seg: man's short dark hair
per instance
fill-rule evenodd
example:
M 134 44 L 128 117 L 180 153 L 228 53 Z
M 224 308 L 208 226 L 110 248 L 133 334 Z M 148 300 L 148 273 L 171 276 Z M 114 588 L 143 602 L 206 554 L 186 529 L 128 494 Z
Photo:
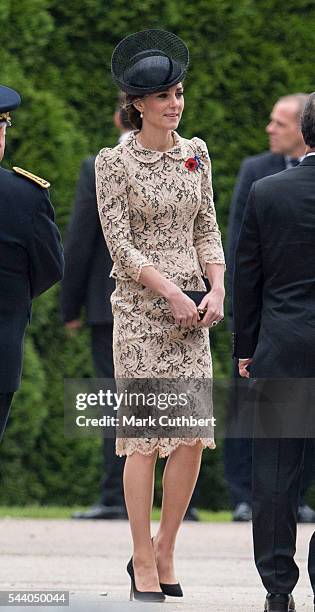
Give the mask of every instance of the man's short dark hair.
M 311 148 L 315 148 L 315 91 L 309 97 L 302 115 L 301 122 L 301 129 L 305 144 Z

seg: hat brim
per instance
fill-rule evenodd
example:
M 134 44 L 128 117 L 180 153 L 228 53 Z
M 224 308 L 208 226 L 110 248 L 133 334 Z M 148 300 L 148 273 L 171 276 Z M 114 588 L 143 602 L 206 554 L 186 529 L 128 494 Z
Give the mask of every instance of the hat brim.
M 186 75 L 186 71 L 182 71 L 177 77 L 161 85 L 154 87 L 134 87 L 125 83 L 126 82 L 116 80 L 117 84 L 121 90 L 130 95 L 137 95 L 141 96 L 159 92 L 164 91 L 177 84 L 183 81 Z

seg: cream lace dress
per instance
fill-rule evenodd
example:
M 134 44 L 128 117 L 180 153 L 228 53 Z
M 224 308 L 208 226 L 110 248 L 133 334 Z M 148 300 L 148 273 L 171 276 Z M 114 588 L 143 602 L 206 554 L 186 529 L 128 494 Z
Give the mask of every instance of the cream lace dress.
M 166 299 L 155 294 L 138 281 L 142 267 L 152 265 L 166 277 L 185 290 L 205 290 L 203 276 L 207 262 L 224 264 L 224 256 L 214 207 L 211 177 L 211 164 L 205 142 L 196 137 L 188 141 L 174 132 L 174 147 L 166 152 L 153 151 L 142 147 L 136 138 L 137 132 L 131 132 L 128 138 L 113 149 L 103 148 L 96 159 L 96 182 L 99 213 L 105 239 L 114 263 L 111 274 L 116 280 L 116 288 L 111 298 L 114 321 L 113 350 L 116 379 L 149 378 L 213 378 L 208 328 L 189 329 L 176 325 Z M 198 438 L 116 438 L 116 454 L 128 455 L 136 451 L 146 455 L 158 449 L 160 458 L 166 456 L 180 444 L 195 444 Z M 185 162 L 197 155 L 198 168 L 191 170 L 185 166 Z M 214 438 L 201 438 L 204 447 L 215 448 Z

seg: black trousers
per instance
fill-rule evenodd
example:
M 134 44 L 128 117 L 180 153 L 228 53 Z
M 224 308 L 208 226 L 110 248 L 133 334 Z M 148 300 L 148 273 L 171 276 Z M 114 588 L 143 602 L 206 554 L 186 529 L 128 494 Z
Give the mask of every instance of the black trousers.
M 252 502 L 252 437 L 233 437 L 234 433 L 233 430 L 238 426 L 236 414 L 241 408 L 242 398 L 241 389 L 239 385 L 240 377 L 238 373 L 238 361 L 234 359 L 230 391 L 228 408 L 230 415 L 228 415 L 229 423 L 229 433 L 230 437 L 225 438 L 224 443 L 224 473 L 229 489 L 231 500 L 233 507 L 242 502 L 247 502 L 250 506 Z M 307 439 L 305 444 L 304 461 L 302 472 L 299 505 L 305 504 L 305 496 L 307 491 L 314 479 L 314 472 L 313 467 L 315 460 L 315 441 L 312 439 Z
M 13 392 L 11 393 L 0 393 L 0 443 L 2 439 L 5 431 L 5 430 L 9 415 L 11 406 L 12 400 L 14 394 Z
M 307 443 L 314 440 L 306 438 L 314 435 L 314 412 L 315 400 L 313 379 L 264 380 L 254 383 L 258 392 L 255 408 L 255 421 L 253 441 L 253 530 L 255 563 L 263 583 L 269 593 L 291 593 L 296 584 L 299 576 L 299 571 L 295 562 L 297 513 L 304 467 L 309 460 L 311 464 L 306 466 L 308 472 L 312 472 L 314 468 L 313 456 L 309 457 L 305 454 Z M 315 593 L 315 543 L 313 535 L 309 552 L 309 573 L 312 586 Z
M 279 593 L 291 593 L 299 578 L 299 571 L 294 559 L 296 540 L 297 511 L 304 460 L 305 440 L 284 438 L 282 439 L 254 439 L 253 444 L 253 528 L 255 563 L 263 583 L 268 592 Z M 315 543 L 313 535 L 310 549 L 309 564 L 310 577 L 313 589 L 315 592 Z
M 118 457 L 115 452 L 115 438 L 103 438 L 103 445 L 104 476 L 101 482 L 101 497 L 100 501 L 103 505 L 110 506 L 124 506 L 123 481 L 123 472 L 125 461 L 125 457 Z M 91 333 L 92 355 L 96 377 L 114 379 L 114 374 L 112 344 L 113 340 L 113 325 L 110 323 L 107 324 L 97 325 L 91 325 Z
M 243 437 L 237 437 L 240 417 L 240 412 L 242 408 L 242 401 L 241 390 L 239 386 L 241 379 L 238 372 L 238 360 L 234 359 L 232 376 L 229 387 L 228 410 L 226 430 L 227 436 L 224 441 L 224 473 L 229 489 L 232 506 L 235 507 L 242 502 L 246 502 L 251 506 L 252 490 L 252 437 Z M 242 421 L 241 420 L 241 432 L 246 429 L 242 427 Z

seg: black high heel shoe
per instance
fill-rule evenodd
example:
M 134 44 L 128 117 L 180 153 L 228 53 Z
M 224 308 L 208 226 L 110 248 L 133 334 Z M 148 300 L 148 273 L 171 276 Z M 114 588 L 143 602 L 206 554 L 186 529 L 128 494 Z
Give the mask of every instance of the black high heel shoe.
M 163 593 L 168 596 L 179 597 L 183 597 L 183 592 L 180 583 L 172 584 L 170 584 L 160 583 L 160 586 Z
M 161 583 L 160 582 L 160 586 L 163 593 L 168 596 L 181 597 L 183 597 L 183 592 L 180 583 L 171 584 Z M 153 541 L 154 537 L 151 537 L 152 544 L 153 546 Z
M 133 559 L 131 558 L 127 565 L 127 571 L 130 577 L 131 581 L 130 598 L 130 602 L 134 599 L 141 601 L 150 602 L 158 602 L 160 603 L 165 601 L 165 594 L 162 592 L 153 591 L 155 592 L 145 591 L 138 591 L 136 587 L 134 571 L 133 564 Z

